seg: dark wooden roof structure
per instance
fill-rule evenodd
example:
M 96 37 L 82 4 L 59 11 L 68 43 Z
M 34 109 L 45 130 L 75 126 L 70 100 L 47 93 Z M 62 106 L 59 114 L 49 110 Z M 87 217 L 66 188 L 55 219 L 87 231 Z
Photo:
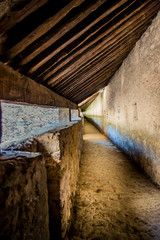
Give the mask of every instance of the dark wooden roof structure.
M 83 111 L 82 112 L 86 110 L 90 104 L 94 101 L 99 94 L 99 91 L 95 93 L 81 102 L 81 103 L 78 104 L 79 108 Z
M 133 47 L 142 34 L 150 24 L 160 9 L 160 1 L 158 0 L 75 0 L 17 0 L 9 1 L 5 0 L 0 2 L 0 60 L 14 69 L 72 101 L 76 103 L 80 103 L 92 95 L 105 86 Z

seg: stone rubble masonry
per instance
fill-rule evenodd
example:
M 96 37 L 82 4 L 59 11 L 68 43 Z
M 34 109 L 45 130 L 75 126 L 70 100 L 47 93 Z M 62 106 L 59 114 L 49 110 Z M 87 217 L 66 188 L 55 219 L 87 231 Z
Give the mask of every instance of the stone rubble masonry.
M 27 133 L 50 124 L 61 122 L 69 122 L 69 108 L 55 108 L 51 107 L 39 106 L 30 104 L 16 104 L 12 102 L 9 102 L 1 101 L 1 121 L 2 135 L 1 143 L 3 143 L 7 141 L 15 140 L 18 138 L 23 137 L 28 134 Z
M 37 153 L 5 151 L 0 153 L 0 186 L 1 184 L 0 193 L 0 239 L 25 240 L 45 240 L 49 240 L 49 227 L 48 202 L 47 179 L 46 172 L 45 161 L 41 154 Z
M 153 181 L 156 184 L 160 185 L 160 140 L 159 136 L 160 126 L 160 109 L 159 105 L 160 99 L 160 43 L 160 12 L 150 26 L 142 36 L 128 56 L 124 61 L 120 68 L 113 77 L 105 89 L 89 107 L 86 112 L 86 115 L 92 119 L 110 138 L 113 142 L 133 158 Z
M 50 212 L 50 227 L 51 239 L 56 236 L 56 239 L 64 239 L 65 236 L 70 226 L 74 198 L 76 189 L 77 179 L 79 171 L 79 163 L 81 150 L 82 130 L 81 121 L 80 121 L 67 128 L 64 128 L 57 132 L 49 132 L 36 138 L 39 146 L 38 151 L 40 151 L 47 154 L 46 158 L 46 163 L 48 179 L 49 204 Z
M 0 62 L 0 100 L 8 100 L 12 101 L 29 103 L 33 104 L 44 105 L 69 108 L 76 109 L 78 108 L 77 104 L 74 103 L 61 96 L 40 84 L 37 83 L 31 79 L 15 71 L 10 67 Z
M 79 163 L 81 150 L 82 134 L 82 121 L 75 122 L 65 123 L 67 124 L 62 123 L 58 125 L 51 128 L 45 129 L 38 132 L 33 136 L 20 142 L 14 142 L 8 143 L 7 147 L 3 145 L 7 150 L 17 151 L 24 151 L 41 152 L 44 158 L 47 171 L 47 185 L 48 191 L 49 213 L 49 219 L 50 239 L 64 239 L 70 226 L 72 213 L 73 209 L 73 205 L 77 182 L 78 175 L 79 171 Z

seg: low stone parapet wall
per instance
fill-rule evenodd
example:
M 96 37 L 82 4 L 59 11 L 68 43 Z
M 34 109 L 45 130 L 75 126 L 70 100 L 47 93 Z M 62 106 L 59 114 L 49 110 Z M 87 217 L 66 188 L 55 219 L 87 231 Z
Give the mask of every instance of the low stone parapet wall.
M 45 156 L 47 170 L 48 184 L 50 217 L 50 227 L 51 239 L 55 237 L 58 239 L 64 238 L 70 226 L 70 224 L 74 199 L 79 170 L 79 163 L 81 150 L 82 130 L 82 125 L 80 120 L 80 122 L 69 124 L 62 128 L 57 131 L 55 129 L 49 131 L 44 134 L 37 136 L 36 138 L 38 145 L 38 151 L 42 152 Z
M 82 130 L 82 125 L 81 121 L 77 122 L 62 124 L 51 125 L 46 128 L 42 128 L 38 130 L 35 134 L 29 138 L 24 139 L 18 142 L 11 142 L 6 145 L 2 144 L 3 149 L 9 150 L 13 152 L 18 150 L 19 151 L 28 151 L 35 152 L 39 152 L 43 155 L 44 163 L 46 169 L 47 177 L 39 179 L 39 181 L 46 181 L 48 194 L 46 197 L 48 198 L 48 205 L 49 225 L 50 239 L 64 239 L 67 232 L 70 226 L 72 215 L 74 198 L 76 190 L 76 186 L 78 177 L 79 169 L 79 163 L 81 150 Z M 37 159 L 37 168 L 39 168 L 39 162 Z M 17 180 L 17 184 L 19 184 L 19 180 Z M 37 216 L 38 212 L 35 213 Z M 22 237 L 21 239 L 26 239 Z

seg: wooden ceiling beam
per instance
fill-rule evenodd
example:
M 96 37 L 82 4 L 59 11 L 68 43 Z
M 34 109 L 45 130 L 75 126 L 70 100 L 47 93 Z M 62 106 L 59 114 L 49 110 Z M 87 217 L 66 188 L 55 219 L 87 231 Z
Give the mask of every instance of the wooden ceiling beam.
M 114 71 L 116 71 L 119 66 L 121 60 L 120 57 L 118 58 L 113 60 L 110 64 L 110 66 L 105 67 L 98 72 L 94 76 L 89 78 L 86 82 L 82 84 L 80 88 L 78 89 L 74 88 L 76 89 L 73 90 L 69 92 L 71 93 L 65 94 L 67 98 L 67 94 L 70 98 L 71 99 L 77 97 L 79 95 L 81 95 L 81 98 L 84 99 L 86 98 L 83 96 L 83 92 L 86 91 L 90 90 L 91 86 L 96 86 L 96 84 L 106 83 L 102 85 L 105 87 L 108 81 L 111 77 L 113 75 Z M 118 65 L 113 67 L 113 64 L 116 65 L 116 64 Z M 61 95 L 61 92 L 60 93 Z
M 28 47 L 27 52 L 31 54 L 29 54 L 23 58 L 21 62 L 19 62 L 18 67 L 22 66 L 26 64 L 36 57 L 38 55 L 39 58 L 44 60 L 41 61 L 47 61 L 57 52 L 63 47 L 60 44 L 60 48 L 56 48 L 52 53 L 49 48 L 54 49 L 54 43 L 64 36 L 67 33 L 78 24 L 83 20 L 91 13 L 94 11 L 104 3 L 107 1 L 105 0 L 98 0 L 90 3 L 90 5 L 86 7 L 83 11 L 79 12 L 73 17 L 68 20 L 65 24 L 55 31 L 51 31 L 51 33 L 47 34 L 47 36 L 37 41 L 37 43 L 32 46 L 31 50 Z M 63 45 L 66 45 L 66 41 L 65 44 Z M 73 40 L 68 40 L 71 41 Z M 32 49 L 32 52 L 29 51 L 31 51 Z
M 83 100 L 107 85 L 110 80 L 143 32 L 148 27 L 152 20 L 160 9 L 160 0 L 117 0 L 113 1 L 105 0 L 56 0 L 52 1 L 48 0 L 32 0 L 26 1 L 16 0 L 10 3 L 6 0 L 4 0 L 11 8 L 3 14 L 4 18 L 0 17 L 1 21 L 0 25 L 1 41 L 0 47 L 1 55 L 0 59 L 6 64 L 10 65 L 21 73 L 31 77 L 36 81 L 46 86 L 61 95 L 79 104 Z
M 102 44 L 101 42 L 100 44 L 96 46 L 98 47 L 93 48 L 93 51 L 92 52 L 88 52 L 88 54 L 83 54 L 85 55 L 80 58 L 80 60 L 79 58 L 77 62 L 73 60 L 72 64 L 70 65 L 72 66 L 73 62 L 75 63 L 74 66 L 74 68 L 73 67 L 70 69 L 69 66 L 68 66 L 66 74 L 64 72 L 62 73 L 64 74 L 59 76 L 55 74 L 55 77 L 48 81 L 48 87 L 51 84 L 55 85 L 61 81 L 59 80 L 63 81 L 61 80 L 65 78 L 67 78 L 68 75 L 74 71 L 74 69 L 75 67 L 75 69 L 80 68 L 78 67 L 82 65 L 82 64 L 88 60 L 89 57 L 93 55 L 94 58 L 94 56 L 93 52 L 96 52 L 97 48 L 99 52 L 99 50 L 98 46 L 99 48 Z M 131 24 L 127 22 L 122 26 L 121 27 L 121 28 L 116 29 L 114 33 L 113 35 L 113 33 L 105 39 L 107 42 L 111 39 L 113 39 L 113 36 L 118 35 L 116 34 L 122 33 L 122 35 L 124 34 L 123 29 L 125 29 Z M 134 18 L 133 20 L 132 18 L 132 24 L 137 20 L 137 16 L 135 17 Z M 144 19 L 145 21 L 145 15 L 142 16 L 144 17 L 138 16 L 141 18 L 139 19 Z M 147 12 L 144 13 L 147 14 Z M 62 77 L 63 75 L 63 78 Z
M 47 71 L 48 68 L 48 72 L 47 76 L 53 74 L 60 69 L 78 55 L 81 54 L 89 47 L 106 35 L 115 28 L 115 24 L 114 20 L 117 19 L 118 24 L 120 20 L 120 15 L 130 6 L 137 0 L 133 0 L 129 5 L 124 8 L 121 9 L 121 11 L 117 11 L 117 15 L 112 13 L 112 17 L 107 16 L 107 17 L 104 22 L 104 18 L 103 20 L 103 24 L 99 24 L 97 29 L 96 25 L 95 25 L 84 34 L 82 38 L 79 39 L 78 43 L 77 45 L 77 41 L 72 43 L 71 46 L 71 50 L 70 47 L 68 52 L 68 49 L 67 49 L 59 55 L 50 59 L 50 60 L 34 71 L 35 67 L 31 68 L 28 72 L 28 68 L 26 72 L 26 73 L 30 75 L 30 77 L 35 78 L 42 73 Z M 124 21 L 126 20 L 121 20 L 121 24 Z M 63 53 L 66 52 L 65 54 Z
M 8 5 L 9 10 L 4 14 L 2 19 L 0 19 L 0 34 L 2 34 L 9 30 L 12 27 L 16 24 L 21 21 L 29 15 L 48 2 L 48 0 L 32 0 L 30 1 L 24 5 L 24 2 L 22 5 L 22 1 L 19 1 L 16 6 L 10 9 Z
M 72 71 L 77 67 L 79 67 L 79 64 L 82 64 L 84 60 L 88 58 L 92 53 L 96 49 L 106 41 L 107 41 L 112 38 L 116 34 L 120 32 L 124 27 L 124 29 L 130 25 L 137 20 L 138 16 L 145 19 L 145 15 L 149 10 L 150 12 L 151 4 L 153 8 L 153 3 L 150 4 L 146 6 L 148 7 L 144 7 L 143 11 L 143 15 L 139 10 L 143 7 L 142 6 L 132 12 L 122 20 L 115 24 L 110 28 L 100 35 L 95 39 L 88 44 L 84 44 L 84 47 L 79 47 L 79 51 L 74 54 L 69 55 L 66 60 L 59 65 L 59 66 L 44 77 L 44 81 L 48 76 L 54 72 L 52 79 L 48 81 L 48 85 L 53 82 L 59 82 L 60 79 L 63 80 L 64 76 Z M 136 12 L 137 14 L 134 13 Z M 114 35 L 113 33 L 114 30 Z
M 89 91 L 88 90 L 88 88 L 90 92 L 91 88 L 91 84 L 92 85 L 96 86 L 93 83 L 93 82 L 95 79 L 95 78 L 98 80 L 96 81 L 101 83 L 101 79 L 99 78 L 101 75 L 96 76 L 96 74 L 92 74 L 94 75 L 90 77 L 91 81 L 90 79 L 89 81 L 89 76 L 87 76 L 87 79 L 84 79 L 84 76 L 81 77 L 83 78 L 85 82 L 86 81 L 84 85 L 84 81 L 81 86 L 80 79 L 79 80 L 79 86 L 75 86 L 75 90 L 71 89 L 71 92 L 70 93 L 68 92 L 69 93 L 65 92 L 66 96 L 69 94 L 71 94 L 71 95 L 70 95 L 73 100 L 73 97 L 78 97 L 75 95 L 73 95 L 72 96 L 72 91 L 73 93 L 74 94 L 77 92 L 78 95 L 81 95 L 82 99 L 84 98 L 85 99 L 84 95 L 83 94 L 83 90 Z M 120 59 L 118 62 L 117 69 L 113 69 L 112 68 L 113 73 L 117 70 L 123 59 Z M 145 25 L 141 27 L 143 28 L 142 30 L 144 31 L 145 30 L 147 26 L 146 27 Z M 112 69 L 106 69 L 105 71 L 104 72 L 106 72 L 106 71 L 107 70 L 107 73 Z M 135 33 L 133 34 L 135 34 L 138 39 L 140 37 Z M 112 62 L 111 65 L 115 66 L 115 63 Z M 106 79 L 104 79 L 105 84 L 106 83 Z M 122 55 L 122 53 L 121 53 L 117 55 Z M 89 87 L 88 84 L 88 83 L 90 83 Z M 109 76 L 108 81 L 110 78 Z M 105 87 L 105 85 L 102 86 Z M 130 51 L 132 48 L 131 46 L 131 48 Z M 103 71 L 102 73 L 103 75 Z M 102 80 L 103 82 L 103 79 Z M 69 88 L 69 85 L 68 86 Z
M 39 38 L 47 32 L 52 28 L 61 20 L 73 9 L 78 6 L 86 0 L 73 0 L 70 2 L 63 8 L 57 13 L 53 16 L 46 20 L 44 23 L 39 26 L 23 39 L 10 49 L 5 53 L 6 58 L 11 59 L 21 52 L 28 46 L 33 42 Z
M 90 89 L 90 91 L 87 90 L 83 92 L 83 95 L 80 95 L 76 97 L 71 98 L 75 100 L 73 101 L 78 104 L 82 101 L 90 96 L 101 89 L 105 87 L 103 86 L 106 86 L 105 80 L 104 83 L 99 83 L 95 86 L 91 86 Z
M 125 46 L 126 46 L 125 44 L 129 41 L 131 37 L 135 35 L 138 40 L 139 35 L 137 34 L 139 30 L 142 31 L 144 31 L 146 27 L 144 26 L 143 21 L 138 21 L 138 24 L 136 24 L 132 25 L 132 28 L 128 31 L 127 27 L 125 30 L 120 36 L 120 37 L 113 40 L 112 41 L 106 48 L 101 51 L 99 51 L 97 55 L 94 56 L 85 63 L 85 61 L 82 66 L 74 71 L 70 76 L 55 86 L 58 91 L 65 90 L 65 87 L 66 89 L 71 82 L 71 84 L 76 80 L 74 79 L 78 79 L 83 76 L 84 73 L 91 71 L 94 66 L 100 62 L 105 58 L 112 52 L 116 51 L 122 44 Z M 147 21 L 149 21 L 151 17 L 151 15 L 149 19 L 147 16 Z M 66 84 L 67 82 L 67 86 Z
M 119 47 L 118 51 L 116 52 L 117 53 L 113 52 L 108 56 L 108 59 L 104 59 L 104 60 L 95 66 L 93 70 L 88 72 L 80 78 L 77 80 L 79 81 L 71 85 L 68 85 L 68 88 L 62 90 L 64 95 L 65 93 L 66 97 L 69 93 L 72 98 L 72 92 L 74 96 L 76 94 L 74 93 L 79 93 L 83 87 L 84 86 L 86 87 L 89 81 L 89 83 L 90 83 L 94 82 L 94 78 L 97 78 L 97 75 L 101 74 L 102 71 L 107 73 L 108 75 L 108 68 L 111 73 L 109 75 L 113 73 L 112 69 L 110 67 L 112 66 L 113 62 L 118 60 L 119 62 L 119 57 L 120 55 L 121 59 L 125 57 L 127 51 L 132 49 L 132 42 L 129 42 L 126 47 L 123 46 Z M 100 79 L 96 79 L 99 81 L 100 83 Z M 109 59 L 109 63 L 108 61 Z M 106 63 L 107 61 L 107 65 Z M 73 91 L 74 90 L 76 91 Z
M 75 96 L 72 97 L 73 100 L 74 98 L 74 102 L 79 103 L 85 99 L 90 96 L 95 92 L 99 91 L 100 89 L 106 87 L 109 82 L 109 81 L 112 77 L 114 75 L 113 73 L 109 75 L 106 75 L 107 73 L 105 71 L 104 75 L 97 77 L 102 79 L 101 80 L 100 82 L 95 80 L 96 81 L 93 85 L 93 83 L 88 86 L 88 88 L 81 90 L 81 93 L 79 95 Z M 115 69 L 116 72 L 117 68 L 117 66 Z M 120 67 L 121 62 L 119 65 Z M 89 92 L 88 90 L 89 87 Z M 105 74 L 106 76 L 105 78 Z M 92 91 L 93 89 L 93 93 Z
M 71 92 L 72 95 L 72 88 L 75 88 L 78 92 L 78 86 L 91 79 L 95 79 L 94 78 L 104 67 L 106 72 L 107 67 L 111 65 L 110 64 L 115 58 L 121 54 L 123 54 L 123 51 L 128 50 L 128 44 L 129 46 L 129 50 L 132 45 L 132 43 L 129 43 L 125 42 L 126 46 L 119 46 L 117 47 L 118 51 L 116 53 L 114 50 L 109 54 L 108 55 L 103 57 L 103 59 L 102 59 L 94 65 L 92 67 L 90 70 L 88 70 L 78 78 L 75 78 L 75 79 L 69 82 L 67 82 L 65 86 L 62 87 L 64 88 L 59 89 L 59 86 L 53 88 L 56 89 L 58 91 L 63 91 L 64 94 L 67 94 Z M 123 58 L 123 55 L 122 56 Z M 77 80 L 78 79 L 78 82 Z
M 62 30 L 58 33 L 57 38 L 54 34 L 48 41 L 44 39 L 42 40 L 46 43 L 42 45 L 39 43 L 37 44 L 36 49 L 37 50 L 33 50 L 29 56 L 25 56 L 25 58 L 19 63 L 18 68 L 26 64 L 32 60 L 33 58 L 33 60 L 29 65 L 33 67 L 31 69 L 33 72 L 56 55 L 63 50 L 64 50 L 63 54 L 66 52 L 65 49 L 69 44 L 73 49 L 73 45 L 72 43 L 81 36 L 88 30 L 97 23 L 108 15 L 119 7 L 121 6 L 129 0 L 121 0 L 121 1 L 110 7 L 102 14 L 96 18 L 96 14 L 92 12 L 94 11 L 99 7 L 101 7 L 104 12 L 105 5 L 103 9 L 102 6 L 103 2 L 102 1 L 97 2 L 93 4 L 87 9 L 82 12 L 84 13 L 78 13 L 80 14 L 75 17 L 76 18 L 72 24 L 74 26 L 71 26 L 71 23 L 67 23 L 62 32 Z M 95 19 L 85 26 L 82 30 L 77 25 L 77 30 L 76 28 L 74 32 L 73 30 L 73 36 L 71 36 L 68 40 L 67 36 L 63 43 L 56 47 L 54 43 L 63 36 L 67 32 L 73 28 L 76 24 L 80 24 L 81 21 L 86 18 L 89 14 L 95 15 Z M 77 42 L 76 47 L 82 42 L 80 40 L 78 45 L 78 43 Z M 105 4 L 106 0 L 104 2 Z M 58 58 L 61 59 L 61 57 Z
M 73 84 L 73 86 L 75 89 L 70 88 L 69 84 L 68 87 L 68 91 L 65 92 L 63 89 L 63 94 L 68 95 L 72 98 L 77 96 L 77 93 L 79 96 L 79 94 L 83 96 L 82 92 L 83 92 L 85 88 L 87 91 L 88 87 L 90 90 L 90 86 L 95 84 L 97 82 L 103 82 L 105 77 L 105 81 L 110 78 L 111 74 L 112 76 L 115 70 L 116 71 L 117 70 L 119 65 L 122 61 L 121 57 L 122 58 L 124 58 L 123 54 L 125 54 L 126 53 L 125 48 L 126 47 L 122 46 L 120 51 L 115 55 L 114 50 L 112 53 L 109 57 L 110 59 L 110 65 L 109 63 L 106 67 L 103 63 L 98 66 L 99 69 L 95 70 L 96 73 L 92 72 L 91 73 L 93 74 L 89 75 L 89 73 L 86 77 L 82 76 L 82 83 L 80 79 L 79 80 L 79 85 Z M 130 49 L 131 51 L 132 46 L 131 42 L 130 44 L 129 42 L 127 47 L 129 51 Z M 54 87 L 53 89 L 55 89 Z

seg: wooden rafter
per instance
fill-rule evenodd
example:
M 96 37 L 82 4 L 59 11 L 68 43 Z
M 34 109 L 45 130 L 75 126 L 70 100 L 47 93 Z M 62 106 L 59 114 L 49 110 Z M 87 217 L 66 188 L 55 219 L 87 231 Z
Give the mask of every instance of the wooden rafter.
M 129 53 L 143 33 L 150 24 L 160 9 L 160 0 L 117 0 L 113 1 L 103 0 L 53 0 L 33 0 L 27 1 L 15 0 L 7 10 L 2 11 L 0 19 L 0 60 L 9 65 L 21 73 L 72 101 L 78 103 L 89 97 L 95 93 L 101 88 L 106 86 L 125 58 Z M 94 99 L 94 96 L 89 99 Z

